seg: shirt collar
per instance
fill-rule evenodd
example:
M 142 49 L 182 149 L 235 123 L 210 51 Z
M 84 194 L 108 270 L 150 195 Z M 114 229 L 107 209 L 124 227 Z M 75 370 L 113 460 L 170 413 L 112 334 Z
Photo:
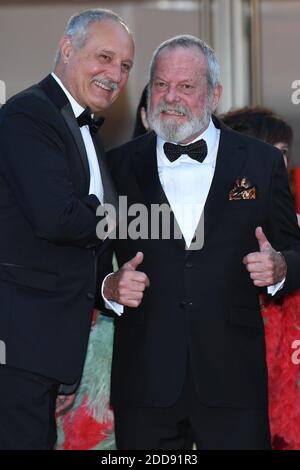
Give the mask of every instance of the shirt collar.
M 52 76 L 56 81 L 62 89 L 66 95 L 71 105 L 73 111 L 76 118 L 84 111 L 84 108 L 79 104 L 77 102 L 63 84 L 61 80 L 58 78 L 56 74 L 52 72 L 51 74 Z
M 203 138 L 206 142 L 208 151 L 207 156 L 205 160 L 205 164 L 209 162 L 211 153 L 215 147 L 218 137 L 218 131 L 213 122 L 211 118 L 209 124 L 206 130 L 189 143 L 193 143 Z M 167 163 L 173 165 L 167 158 L 165 155 L 163 147 L 166 141 L 159 136 L 157 136 L 157 149 L 158 153 L 164 161 L 160 163 L 166 164 Z

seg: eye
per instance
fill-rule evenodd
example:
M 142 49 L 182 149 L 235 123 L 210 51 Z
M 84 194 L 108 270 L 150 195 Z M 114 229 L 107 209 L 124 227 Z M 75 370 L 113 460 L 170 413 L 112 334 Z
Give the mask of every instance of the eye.
M 162 81 L 156 81 L 155 83 L 155 87 L 158 89 L 163 90 L 167 88 L 167 83 Z
M 122 63 L 122 66 L 123 70 L 127 71 L 125 72 L 130 72 L 131 69 L 131 65 L 128 63 Z
M 181 90 L 185 91 L 189 91 L 192 90 L 193 86 L 187 83 L 182 84 L 180 86 Z
M 104 53 L 100 53 L 102 54 L 99 54 L 99 59 L 103 62 L 110 62 L 111 58 L 110 56 Z

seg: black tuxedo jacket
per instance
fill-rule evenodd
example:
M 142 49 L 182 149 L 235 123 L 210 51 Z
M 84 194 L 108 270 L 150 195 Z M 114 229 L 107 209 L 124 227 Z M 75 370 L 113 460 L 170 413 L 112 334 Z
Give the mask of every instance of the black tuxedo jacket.
M 80 375 L 85 355 L 95 297 L 97 259 L 106 246 L 96 238 L 96 212 L 99 202 L 96 196 L 88 195 L 90 178 L 88 161 L 81 133 L 67 97 L 53 77 L 48 76 L 40 83 L 13 97 L 0 111 L 0 338 L 6 344 L 6 363 L 10 366 L 32 371 L 68 383 L 75 382 Z M 94 138 L 105 190 L 110 183 L 104 168 L 105 164 L 100 141 Z
M 300 235 L 289 191 L 286 172 L 281 154 L 271 146 L 228 129 L 216 121 L 221 130 L 220 142 L 215 172 L 204 210 L 204 247 L 197 251 L 187 251 L 182 240 L 156 240 L 144 239 L 115 241 L 115 252 L 120 266 L 139 251 L 144 253 L 144 262 L 138 269 L 149 275 L 150 283 L 140 307 L 136 309 L 126 308 L 123 315 L 116 319 L 112 376 L 112 399 L 114 405 L 169 406 L 176 401 L 182 388 L 189 357 L 200 402 L 210 406 L 243 407 L 265 407 L 267 402 L 267 378 L 265 354 L 264 328 L 259 305 L 259 290 L 254 286 L 242 261 L 244 256 L 259 249 L 254 230 L 260 225 L 275 248 L 282 251 L 288 264 L 288 273 L 282 294 L 300 286 Z M 128 204 L 143 203 L 150 209 L 151 204 L 168 203 L 158 177 L 156 154 L 156 135 L 151 133 L 107 153 L 118 194 L 128 196 Z M 238 177 L 246 177 L 256 188 L 256 200 L 229 201 L 229 193 Z

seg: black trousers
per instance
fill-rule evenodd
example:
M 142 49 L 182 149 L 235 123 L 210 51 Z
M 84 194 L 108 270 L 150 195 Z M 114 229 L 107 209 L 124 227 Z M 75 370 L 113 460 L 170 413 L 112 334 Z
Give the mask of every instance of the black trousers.
M 56 441 L 55 406 L 58 386 L 58 382 L 32 373 L 2 365 L 0 368 L 0 450 L 48 450 L 53 449 Z
M 174 405 L 166 408 L 150 407 L 115 407 L 115 427 L 117 450 L 191 450 L 194 442 L 199 450 L 271 450 L 268 414 L 266 409 L 256 409 L 220 408 L 208 407 L 199 402 L 194 385 L 190 367 L 188 367 L 186 378 L 181 395 Z

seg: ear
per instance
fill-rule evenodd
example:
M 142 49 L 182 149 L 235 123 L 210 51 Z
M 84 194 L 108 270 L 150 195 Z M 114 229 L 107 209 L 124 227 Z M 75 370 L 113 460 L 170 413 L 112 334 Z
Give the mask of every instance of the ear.
M 220 99 L 222 94 L 223 88 L 221 84 L 217 84 L 213 92 L 212 107 L 212 112 L 214 112 L 218 106 Z
M 147 119 L 147 115 L 145 107 L 141 107 L 140 111 L 140 115 L 142 123 L 145 129 L 148 130 L 149 128 L 149 124 Z
M 73 47 L 70 39 L 68 36 L 64 36 L 61 40 L 59 45 L 61 56 L 62 62 L 66 64 L 66 62 L 67 64 L 72 53 Z

